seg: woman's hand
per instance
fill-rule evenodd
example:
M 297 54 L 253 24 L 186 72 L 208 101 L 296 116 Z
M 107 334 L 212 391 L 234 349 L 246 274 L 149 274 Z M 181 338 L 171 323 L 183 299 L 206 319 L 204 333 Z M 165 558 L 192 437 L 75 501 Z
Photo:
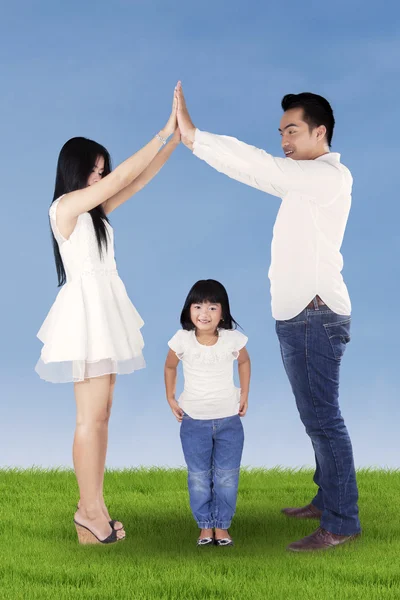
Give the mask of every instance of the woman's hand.
M 167 138 L 174 133 L 177 128 L 177 108 L 178 104 L 177 97 L 177 92 L 175 87 L 174 94 L 171 114 L 169 118 L 167 123 L 162 131 L 165 138 Z

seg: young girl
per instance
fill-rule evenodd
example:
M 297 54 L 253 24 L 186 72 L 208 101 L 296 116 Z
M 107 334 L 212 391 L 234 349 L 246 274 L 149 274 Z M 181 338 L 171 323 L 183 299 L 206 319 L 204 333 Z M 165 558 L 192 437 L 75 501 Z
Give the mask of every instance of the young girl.
M 222 546 L 233 546 L 233 541 L 228 531 L 235 512 L 240 467 L 244 438 L 241 419 L 247 412 L 250 375 L 250 360 L 245 346 L 248 338 L 234 328 L 237 324 L 230 314 L 229 300 L 224 286 L 215 280 L 201 280 L 194 285 L 187 296 L 181 315 L 181 328 L 168 343 L 170 348 L 165 365 L 165 379 L 167 399 L 174 415 L 181 424 L 180 434 L 184 456 L 188 469 L 188 483 L 191 509 L 201 531 L 197 546 L 215 545 Z M 177 402 L 175 398 L 178 360 L 183 362 L 184 380 L 184 391 Z M 235 388 L 233 380 L 233 362 L 237 359 L 241 389 Z
M 108 425 L 117 373 L 126 374 L 145 366 L 142 350 L 144 344 L 140 330 L 144 323 L 128 297 L 123 282 L 119 278 L 114 257 L 113 230 L 109 223 L 108 215 L 146 185 L 157 173 L 180 142 L 180 134 L 176 124 L 176 95 L 175 91 L 172 112 L 166 126 L 144 147 L 111 172 L 109 153 L 104 147 L 93 141 L 80 137 L 69 140 L 62 149 L 58 161 L 54 196 L 49 213 L 59 287 L 64 284 L 38 334 L 44 345 L 36 369 L 41 378 L 51 382 L 73 382 L 77 409 L 77 421 L 73 450 L 74 465 L 80 492 L 80 500 L 74 519 L 80 543 L 113 543 L 125 538 L 125 532 L 122 524 L 111 519 L 103 499 L 103 483 L 107 444 Z M 173 134 L 171 141 L 166 145 L 166 139 Z

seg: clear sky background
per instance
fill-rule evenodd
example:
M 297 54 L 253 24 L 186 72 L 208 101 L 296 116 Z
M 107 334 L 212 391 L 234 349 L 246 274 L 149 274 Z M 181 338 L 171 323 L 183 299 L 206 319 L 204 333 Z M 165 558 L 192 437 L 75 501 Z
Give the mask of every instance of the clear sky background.
M 283 94 L 310 91 L 326 96 L 334 107 L 337 123 L 332 150 L 338 151 L 354 175 L 353 204 L 343 247 L 345 279 L 353 302 L 352 339 L 342 363 L 341 405 L 353 442 L 356 466 L 399 467 L 399 291 L 399 137 L 397 120 L 400 92 L 399 3 L 381 4 L 339 0 L 335 2 L 209 2 L 58 1 L 16 2 L 3 4 L 0 23 L 1 85 L 0 103 L 2 231 L 1 235 L 2 291 L 0 466 L 70 466 L 75 413 L 72 384 L 55 385 L 41 381 L 34 371 L 41 345 L 35 336 L 58 292 L 47 215 L 53 193 L 57 155 L 66 140 L 79 134 L 97 140 L 110 150 L 114 166 L 144 145 L 167 122 L 175 81 L 182 79 L 192 119 L 200 129 L 234 136 L 281 157 L 279 129 L 280 103 Z M 118 379 L 110 428 L 108 466 L 183 466 L 178 426 L 165 400 L 163 369 L 168 339 L 177 331 L 182 304 L 191 285 L 200 278 L 217 278 L 227 287 L 233 314 L 248 336 L 253 369 L 249 411 L 244 420 L 246 439 L 243 464 L 251 466 L 297 466 L 314 464 L 311 446 L 300 422 L 281 362 L 270 306 L 268 271 L 272 230 L 280 200 L 239 184 L 216 172 L 181 145 L 155 180 L 143 191 L 110 216 L 115 230 L 117 264 L 131 299 L 143 317 L 147 369 Z

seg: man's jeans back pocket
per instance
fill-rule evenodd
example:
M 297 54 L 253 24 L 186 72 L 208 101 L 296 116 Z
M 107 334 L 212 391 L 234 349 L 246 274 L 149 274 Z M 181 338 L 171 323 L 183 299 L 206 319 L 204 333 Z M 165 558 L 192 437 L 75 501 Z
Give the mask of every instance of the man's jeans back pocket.
M 345 351 L 347 345 L 350 341 L 350 330 L 351 318 L 346 318 L 346 320 L 325 324 L 324 325 L 325 330 L 329 339 L 332 349 L 334 357 L 337 361 L 341 359 Z

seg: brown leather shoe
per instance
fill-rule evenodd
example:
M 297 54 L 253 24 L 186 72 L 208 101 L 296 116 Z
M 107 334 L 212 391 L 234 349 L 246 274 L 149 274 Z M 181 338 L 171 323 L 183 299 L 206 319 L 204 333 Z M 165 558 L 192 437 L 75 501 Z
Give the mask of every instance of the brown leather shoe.
M 322 515 L 322 511 L 317 508 L 311 504 L 305 506 L 300 508 L 285 508 L 280 511 L 286 515 L 286 516 L 291 517 L 298 519 L 320 519 Z
M 320 527 L 310 535 L 296 542 L 291 543 L 287 548 L 288 550 L 296 552 L 310 551 L 325 550 L 345 543 L 353 540 L 361 534 L 348 535 L 346 536 L 333 534 Z

